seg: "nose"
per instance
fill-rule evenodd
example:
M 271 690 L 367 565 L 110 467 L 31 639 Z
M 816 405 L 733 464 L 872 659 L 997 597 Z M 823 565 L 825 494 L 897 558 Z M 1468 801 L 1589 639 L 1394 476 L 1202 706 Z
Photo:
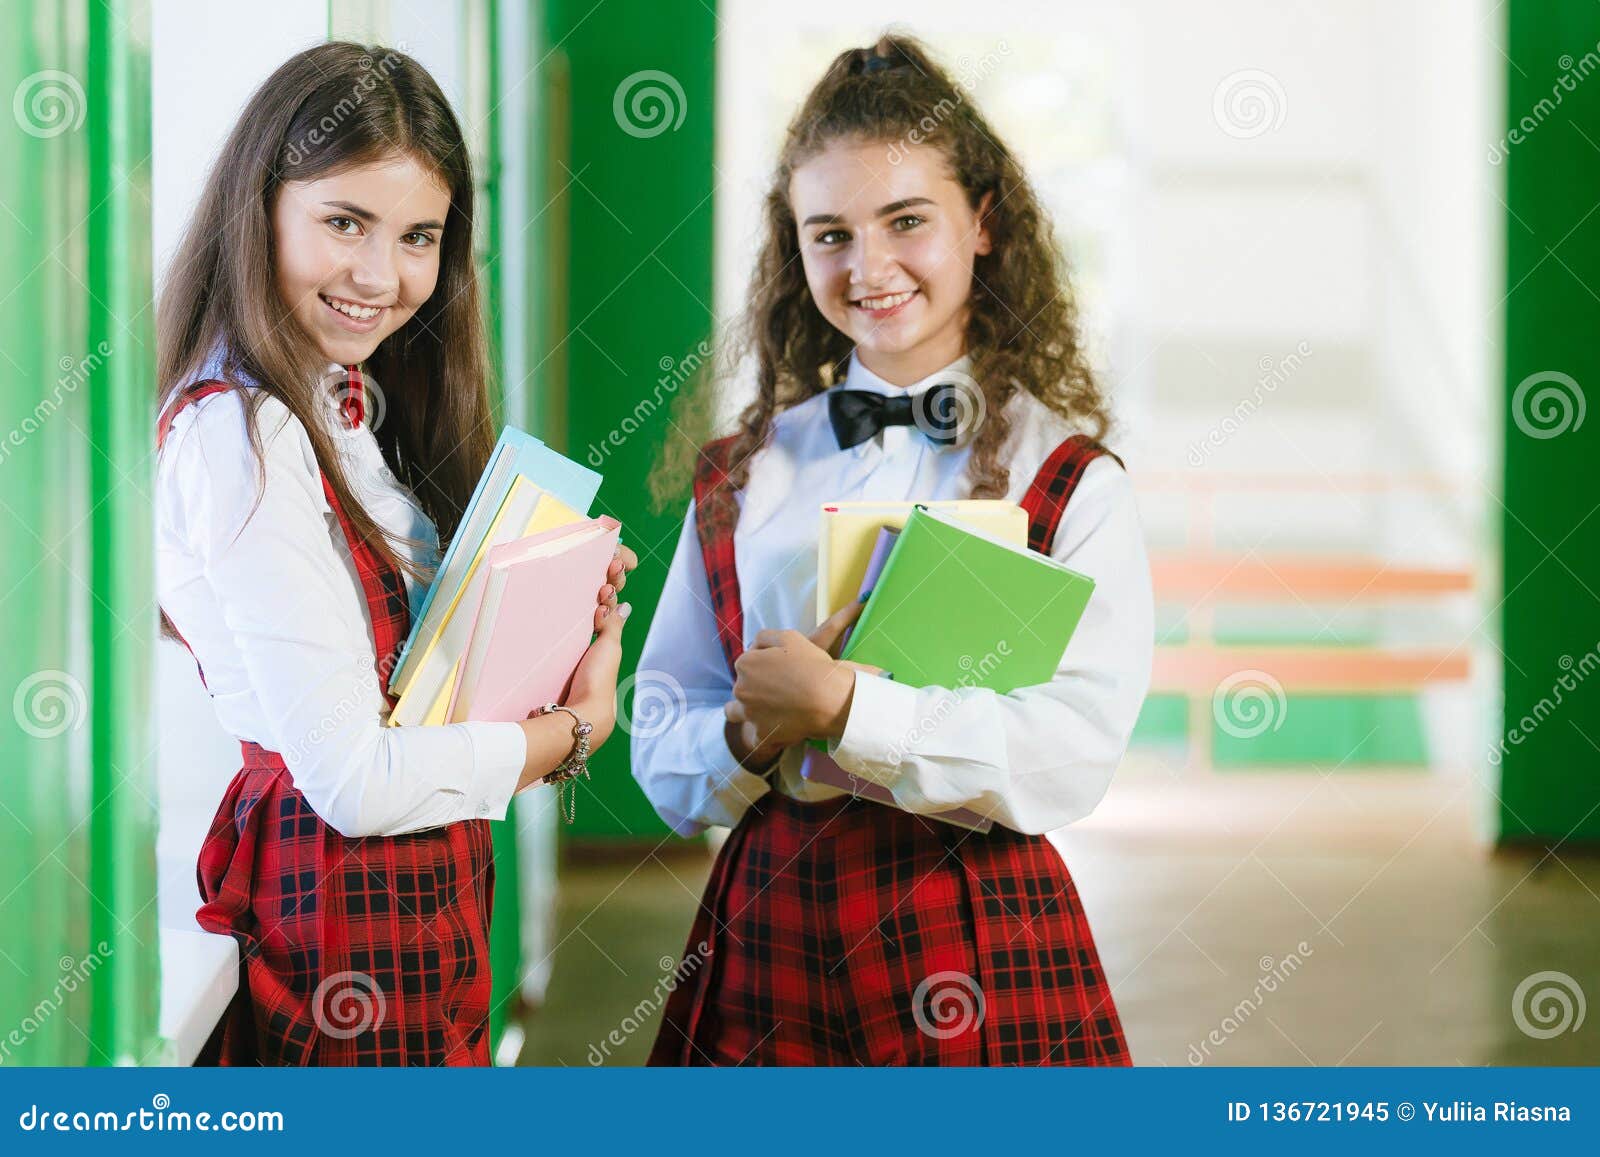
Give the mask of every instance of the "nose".
M 354 285 L 365 300 L 388 300 L 394 296 L 398 288 L 398 274 L 391 245 L 375 230 L 359 249 L 351 267 L 351 274 Z
M 858 288 L 876 288 L 885 284 L 894 267 L 894 263 L 886 242 L 870 228 L 858 232 L 852 252 L 851 269 L 851 285 Z

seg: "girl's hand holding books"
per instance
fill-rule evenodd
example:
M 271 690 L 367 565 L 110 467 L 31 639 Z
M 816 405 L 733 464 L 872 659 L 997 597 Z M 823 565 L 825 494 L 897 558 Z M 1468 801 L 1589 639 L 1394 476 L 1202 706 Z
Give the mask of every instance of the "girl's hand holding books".
M 628 572 L 635 568 L 638 562 L 636 553 L 626 546 L 619 543 L 614 558 L 607 570 L 607 583 L 601 588 L 597 602 L 594 625 L 597 632 L 601 630 L 606 619 L 618 606 L 618 595 L 625 586 Z
M 584 719 L 594 725 L 589 744 L 597 750 L 611 734 L 615 726 L 616 688 L 621 657 L 621 638 L 623 626 L 631 610 L 631 605 L 618 602 L 617 595 L 625 585 L 628 572 L 637 566 L 637 555 L 629 548 L 620 544 L 607 573 L 608 582 L 599 592 L 595 614 L 596 635 L 574 672 L 567 702 Z
M 748 755 L 740 761 L 753 770 L 772 761 L 787 747 L 810 738 L 839 738 L 845 728 L 857 670 L 880 675 L 881 669 L 834 658 L 844 634 L 859 616 L 863 605 L 858 600 L 833 615 L 808 636 L 794 630 L 762 630 L 751 647 L 735 663 L 734 697 L 723 708 L 730 727 L 730 751 L 735 739 Z

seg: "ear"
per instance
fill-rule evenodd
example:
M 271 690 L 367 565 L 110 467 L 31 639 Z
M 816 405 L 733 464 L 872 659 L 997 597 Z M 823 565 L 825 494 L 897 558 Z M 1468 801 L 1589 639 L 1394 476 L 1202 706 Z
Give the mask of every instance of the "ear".
M 992 250 L 993 244 L 988 225 L 988 217 L 994 202 L 993 189 L 985 192 L 975 210 L 977 221 L 977 234 L 975 252 L 978 256 L 988 255 Z

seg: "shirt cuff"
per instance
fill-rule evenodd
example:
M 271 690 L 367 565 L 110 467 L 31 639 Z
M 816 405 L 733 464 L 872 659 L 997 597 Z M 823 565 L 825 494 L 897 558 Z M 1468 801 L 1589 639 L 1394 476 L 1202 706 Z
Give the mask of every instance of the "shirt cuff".
M 917 689 L 880 676 L 857 670 L 855 676 L 851 705 L 841 738 L 829 742 L 828 753 L 842 768 L 863 779 L 892 788 L 902 776 L 901 764 L 915 736 Z
M 730 802 L 719 809 L 714 823 L 731 825 L 736 822 L 734 799 L 742 799 L 747 806 L 774 788 L 768 777 L 752 772 L 739 763 L 728 746 L 725 729 L 725 717 L 720 709 L 709 714 L 696 746 L 700 765 L 709 769 L 711 782 L 715 784 L 713 796 Z M 738 808 L 739 815 L 744 809 Z
M 463 730 L 471 744 L 472 760 L 462 805 L 464 819 L 479 818 L 499 821 L 506 818 L 511 798 L 515 793 L 527 760 L 527 739 L 523 728 L 515 722 L 471 722 L 449 725 Z

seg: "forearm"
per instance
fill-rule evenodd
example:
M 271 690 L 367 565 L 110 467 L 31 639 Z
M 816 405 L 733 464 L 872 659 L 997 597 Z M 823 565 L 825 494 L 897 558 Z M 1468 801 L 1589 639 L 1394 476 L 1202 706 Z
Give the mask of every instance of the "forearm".
M 527 756 L 515 791 L 520 792 L 540 782 L 560 765 L 572 752 L 575 743 L 573 718 L 564 711 L 555 712 L 519 721 L 527 742 Z M 609 711 L 601 710 L 601 705 L 577 700 L 565 704 L 583 720 L 592 724 L 594 729 L 590 735 L 590 751 L 596 751 L 608 740 L 613 727 Z

